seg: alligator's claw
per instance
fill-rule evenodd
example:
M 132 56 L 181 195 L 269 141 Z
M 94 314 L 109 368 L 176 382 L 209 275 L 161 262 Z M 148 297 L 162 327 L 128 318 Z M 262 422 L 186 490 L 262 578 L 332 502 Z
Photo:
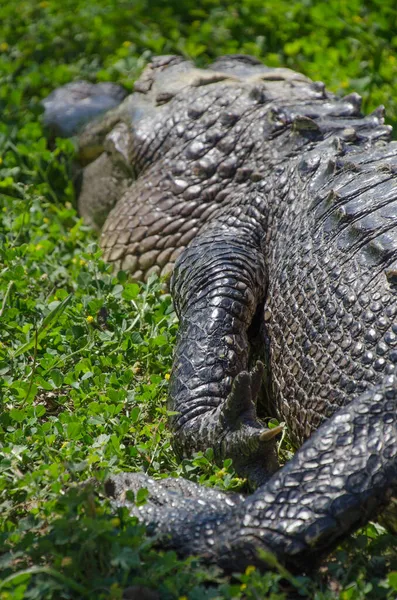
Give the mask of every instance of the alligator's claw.
M 270 429 L 265 430 L 261 433 L 259 437 L 261 442 L 267 442 L 269 441 L 278 435 L 278 434 L 283 432 L 285 425 L 284 423 L 280 423 L 279 425 Z

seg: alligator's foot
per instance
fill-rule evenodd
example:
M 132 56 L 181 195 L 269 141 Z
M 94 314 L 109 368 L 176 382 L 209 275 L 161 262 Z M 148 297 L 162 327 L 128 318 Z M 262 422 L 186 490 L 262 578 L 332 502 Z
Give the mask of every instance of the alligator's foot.
M 201 504 L 209 502 L 222 509 L 226 506 L 233 507 L 244 500 L 244 496 L 237 493 L 228 493 L 215 489 L 205 487 L 189 481 L 183 478 L 167 478 L 159 480 L 155 480 L 142 473 L 122 473 L 109 477 L 105 484 L 105 492 L 118 503 L 126 503 L 133 507 L 133 502 L 127 499 L 127 492 L 132 492 L 136 496 L 137 492 L 142 488 L 148 489 L 148 496 L 146 500 L 146 506 L 166 507 L 171 508 L 174 504 L 179 506 L 183 499 L 199 501 Z
M 246 509 L 247 502 L 256 496 L 245 498 L 238 494 L 229 494 L 195 484 L 183 479 L 165 479 L 156 481 L 141 473 L 123 473 L 112 477 L 105 483 L 105 491 L 112 499 L 115 507 L 123 506 L 127 508 L 131 516 L 135 516 L 146 525 L 149 533 L 160 547 L 174 550 L 182 557 L 197 555 L 205 562 L 217 564 L 228 571 L 241 571 L 249 565 L 255 565 L 261 568 L 268 566 L 266 558 L 257 551 L 262 550 L 276 554 L 279 559 L 283 557 L 285 546 L 294 553 L 303 551 L 307 547 L 299 538 L 291 539 L 278 531 L 280 524 L 278 517 L 280 506 L 261 501 L 261 510 L 268 515 L 263 528 L 259 525 L 257 534 L 252 531 L 251 522 L 257 519 L 256 508 L 254 504 L 252 515 Z M 136 494 L 141 487 L 148 489 L 148 495 L 145 503 L 137 506 L 132 499 L 128 499 L 128 490 Z M 288 524 L 292 520 L 287 518 Z
M 250 486 L 253 490 L 267 481 L 279 468 L 276 437 L 283 429 L 283 424 L 270 429 L 258 419 L 256 406 L 262 383 L 263 365 L 259 360 L 250 372 L 242 371 L 236 376 L 227 397 L 218 406 L 203 413 L 202 406 L 207 400 L 199 397 L 187 415 L 183 412 L 174 419 L 173 425 L 175 432 L 174 446 L 179 456 L 189 456 L 194 451 L 205 450 L 209 447 L 213 448 L 215 459 L 220 466 L 225 458 L 231 458 L 235 469 L 239 476 L 247 478 Z M 171 389 L 171 396 L 181 396 L 183 391 Z
M 275 437 L 282 432 L 284 425 L 282 424 L 272 428 L 267 427 L 257 419 L 257 402 L 262 384 L 264 366 L 259 360 L 250 372 L 243 371 L 236 376 L 231 392 L 220 411 L 220 422 L 223 430 L 218 447 L 219 456 L 232 458 L 234 468 L 239 475 L 247 478 L 251 486 L 255 488 L 266 482 L 279 467 Z
M 168 478 L 157 481 L 141 473 L 123 473 L 110 477 L 105 484 L 105 492 L 112 499 L 115 506 L 125 506 L 131 515 L 139 518 L 148 528 L 148 532 L 156 537 L 158 542 L 162 547 L 175 549 L 181 557 L 196 553 L 204 560 L 210 562 L 219 562 L 219 550 L 212 551 L 213 542 L 212 537 L 215 530 L 220 532 L 224 530 L 223 524 L 227 515 L 235 508 L 243 503 L 245 499 L 242 495 L 234 493 L 227 493 L 214 489 L 198 485 L 182 478 Z M 148 494 L 145 503 L 139 506 L 135 505 L 134 498 L 128 498 L 128 492 L 133 492 L 134 497 L 141 488 L 147 488 Z
M 105 484 L 106 493 L 113 499 L 114 507 L 122 506 L 127 508 L 131 516 L 135 516 L 147 526 L 148 533 L 154 537 L 156 544 L 165 549 L 175 550 L 182 557 L 196 555 L 206 563 L 215 563 L 227 570 L 242 570 L 249 564 L 258 564 L 257 543 L 246 543 L 246 539 L 240 540 L 234 530 L 239 528 L 241 517 L 235 510 L 244 505 L 245 501 L 244 497 L 238 494 L 229 494 L 195 484 L 183 479 L 167 479 L 156 481 L 142 474 L 137 473 L 112 476 Z M 129 490 L 135 494 L 143 486 L 149 493 L 146 502 L 139 506 L 126 498 Z M 236 551 L 239 555 L 236 563 Z

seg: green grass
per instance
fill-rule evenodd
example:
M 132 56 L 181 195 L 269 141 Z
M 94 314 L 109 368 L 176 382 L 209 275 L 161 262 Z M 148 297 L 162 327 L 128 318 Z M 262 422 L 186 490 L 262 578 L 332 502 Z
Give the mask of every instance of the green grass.
M 378 526 L 368 525 L 333 555 L 314 579 L 292 577 L 275 564 L 275 572 L 262 575 L 253 570 L 227 578 L 216 569 L 205 568 L 195 560 L 181 561 L 173 553 L 154 550 L 142 527 L 122 510 L 114 510 L 101 495 L 101 483 L 109 472 L 140 469 L 154 476 L 184 475 L 202 483 L 232 490 L 240 485 L 228 460 L 221 470 L 212 465 L 210 452 L 179 464 L 172 451 L 167 424 L 166 392 L 177 325 L 170 298 L 155 279 L 142 286 L 129 282 L 125 273 L 115 274 L 102 262 L 95 237 L 76 215 L 70 170 L 74 147 L 70 141 L 58 140 L 54 149 L 48 150 L 40 119 L 40 100 L 56 87 L 76 78 L 120 82 L 129 89 L 153 53 L 181 53 L 203 64 L 222 53 L 241 52 L 259 56 L 272 66 L 288 66 L 325 82 L 335 93 L 361 92 L 366 111 L 385 103 L 390 124 L 397 121 L 397 11 L 393 0 L 342 3 L 338 1 L 201 0 L 119 0 L 20 1 L 16 3 L 0 0 L 0 391 L 2 406 L 0 414 L 0 600 L 89 598 L 102 599 L 141 596 L 133 586 L 151 588 L 162 599 L 246 598 L 250 599 L 306 597 L 321 600 L 375 598 L 395 599 L 397 592 L 397 541 Z M 135 501 L 144 501 L 144 491 Z

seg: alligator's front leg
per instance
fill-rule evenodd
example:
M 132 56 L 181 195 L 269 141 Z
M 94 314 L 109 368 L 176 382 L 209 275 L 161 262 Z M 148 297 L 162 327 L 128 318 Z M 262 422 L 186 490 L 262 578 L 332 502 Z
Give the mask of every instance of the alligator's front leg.
M 280 428 L 270 430 L 259 421 L 256 414 L 256 403 L 262 382 L 262 365 L 258 362 L 251 372 L 247 372 L 250 348 L 248 330 L 258 306 L 264 299 L 266 279 L 262 242 L 265 208 L 261 194 L 257 192 L 257 199 L 249 202 L 240 197 L 233 210 L 222 216 L 194 241 L 176 264 L 172 285 L 177 311 L 180 318 L 180 332 L 175 354 L 173 371 L 170 386 L 171 409 L 177 413 L 172 422 L 175 436 L 175 448 L 180 455 L 189 455 L 193 452 L 211 447 L 217 460 L 231 457 L 237 472 L 256 486 L 264 482 L 278 467 L 275 438 Z M 254 205 L 260 206 L 260 212 Z
M 395 376 L 385 377 L 384 384 L 367 392 L 339 411 L 321 426 L 301 448 L 290 462 L 252 495 L 242 502 L 240 497 L 230 499 L 207 488 L 201 488 L 183 480 L 176 480 L 173 492 L 168 490 L 170 486 L 143 480 L 141 475 L 130 475 L 131 479 L 139 477 L 135 488 L 148 485 L 151 500 L 140 508 L 126 502 L 132 512 L 150 526 L 151 532 L 156 534 L 162 545 L 176 549 L 180 555 L 196 554 L 229 570 L 241 570 L 249 564 L 266 567 L 266 559 L 260 555 L 260 550 L 271 551 L 289 568 L 310 571 L 323 555 L 331 551 L 344 536 L 377 515 L 387 504 L 397 487 L 397 381 Z M 113 495 L 118 503 L 125 504 L 122 492 L 128 485 L 113 486 Z

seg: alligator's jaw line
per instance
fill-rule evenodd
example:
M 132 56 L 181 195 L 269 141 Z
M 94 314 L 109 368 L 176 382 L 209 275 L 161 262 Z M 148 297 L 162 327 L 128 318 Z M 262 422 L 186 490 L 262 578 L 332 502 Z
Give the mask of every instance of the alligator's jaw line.
M 97 157 L 85 170 L 80 204 L 83 214 L 98 225 L 103 219 L 103 202 L 117 202 L 104 224 L 101 240 L 108 260 L 142 278 L 153 272 L 164 274 L 174 269 L 171 289 L 181 324 L 170 387 L 176 450 L 182 456 L 212 446 L 217 461 L 232 456 L 236 470 L 259 487 L 252 496 L 227 495 L 180 480 L 153 481 L 140 474 L 115 475 L 106 486 L 116 503 L 126 505 L 149 525 L 163 544 L 174 548 L 182 555 L 197 554 L 228 569 L 240 570 L 249 564 L 267 567 L 258 550 L 273 551 L 288 567 L 306 570 L 345 536 L 387 507 L 397 487 L 397 143 L 389 141 L 390 128 L 384 125 L 382 108 L 366 117 L 360 113 L 360 98 L 355 93 L 340 99 L 326 92 L 323 85 L 286 69 L 268 69 L 251 57 L 224 57 L 204 71 L 177 57 L 158 57 L 136 83 L 136 92 L 81 135 L 81 155 L 85 161 Z M 258 416 L 268 417 L 259 401 L 264 366 L 259 362 L 250 370 L 250 324 L 263 303 L 263 351 L 274 410 L 287 425 L 294 443 L 301 448 L 286 466 L 278 470 L 275 436 L 283 427 L 267 430 Z M 126 501 L 124 491 L 144 486 L 149 487 L 149 503 L 138 508 Z

